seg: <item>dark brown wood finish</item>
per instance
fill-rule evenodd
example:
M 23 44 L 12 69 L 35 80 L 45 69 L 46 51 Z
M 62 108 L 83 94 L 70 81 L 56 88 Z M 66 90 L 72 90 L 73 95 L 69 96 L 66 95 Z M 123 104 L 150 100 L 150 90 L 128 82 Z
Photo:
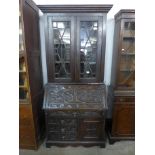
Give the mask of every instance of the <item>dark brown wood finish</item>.
M 101 73 L 101 67 L 102 69 L 104 68 L 104 64 L 105 42 L 105 36 L 102 36 L 103 19 L 103 15 L 105 19 L 107 17 L 103 14 L 66 14 L 68 13 L 62 14 L 53 14 L 51 13 L 46 15 L 48 16 L 46 17 L 48 26 L 47 25 L 48 33 L 46 32 L 47 51 L 48 77 L 49 82 L 81 82 L 85 83 L 90 82 L 102 82 L 103 80 L 103 74 L 102 76 L 103 70 Z M 65 78 L 55 78 L 54 75 L 54 69 L 55 71 L 54 62 L 54 53 L 52 35 L 53 37 L 52 29 L 51 25 L 52 21 L 71 21 L 71 79 Z M 92 78 L 80 78 L 80 22 L 82 21 L 97 21 L 98 23 L 98 39 L 97 44 L 96 63 L 96 77 Z M 103 41 L 104 45 L 101 45 Z
M 46 146 L 49 147 L 53 145 L 64 146 L 70 145 L 74 146 L 81 145 L 87 146 L 100 145 L 101 147 L 105 147 L 105 112 L 107 108 L 105 95 L 106 93 L 105 86 L 102 84 L 47 84 L 45 88 L 44 104 L 43 107 L 45 111 L 46 121 Z
M 134 136 L 135 132 L 135 107 L 134 102 L 116 102 L 114 105 L 113 121 L 112 132 L 112 136 L 116 136 L 125 137 Z
M 69 82 L 67 83 L 74 82 L 80 82 L 84 83 L 93 82 L 101 82 L 103 81 L 104 73 L 104 63 L 105 51 L 106 29 L 106 15 L 112 6 L 113 5 L 74 5 L 76 6 L 70 5 L 63 5 L 65 6 L 57 5 L 52 5 L 54 6 L 48 5 L 38 5 L 39 8 L 44 12 L 45 20 L 45 25 L 46 49 L 47 59 L 48 81 L 51 82 L 59 82 L 63 83 Z M 52 21 L 70 21 L 71 23 L 71 75 L 71 79 L 67 78 L 55 78 L 54 74 L 55 72 L 54 59 L 53 38 L 54 38 L 53 34 Z M 91 22 L 96 21 L 98 22 L 98 37 L 97 44 L 96 63 L 96 73 L 95 77 L 84 78 L 80 78 L 80 26 L 80 22 L 82 21 L 87 21 Z
M 114 38 L 113 59 L 112 67 L 111 84 L 113 89 L 110 90 L 112 95 L 111 94 L 111 99 L 113 103 L 113 110 L 112 119 L 109 126 L 108 131 L 109 139 L 110 143 L 112 143 L 118 140 L 134 140 L 135 120 L 135 87 L 134 83 L 135 79 L 134 78 L 135 70 L 134 63 L 135 51 L 134 46 L 135 36 L 135 10 L 120 10 L 115 16 L 115 33 Z
M 44 13 L 97 13 L 95 12 L 104 13 L 108 13 L 108 12 L 112 7 L 114 5 L 38 5 L 39 9 Z
M 20 99 L 19 112 L 19 144 L 20 148 L 29 149 L 37 149 L 41 135 L 43 116 L 43 112 L 41 108 L 42 100 L 43 96 L 42 75 L 42 70 L 40 52 L 39 31 L 39 14 L 38 16 L 39 11 L 37 5 L 36 7 L 35 3 L 30 0 L 21 0 L 20 3 L 22 17 L 23 23 L 23 28 L 25 44 L 24 54 L 25 58 L 27 74 L 28 83 L 29 95 L 29 99 L 28 104 L 24 104 Z
M 102 18 L 104 17 L 100 16 L 90 16 L 88 13 L 88 16 L 77 16 L 77 36 L 76 34 L 77 38 L 77 52 L 76 56 L 77 56 L 76 62 L 77 66 L 77 71 L 76 73 L 77 81 L 82 82 L 86 82 L 84 83 L 91 82 L 102 82 L 100 81 L 104 79 L 101 79 L 101 76 L 100 69 L 102 63 L 101 60 L 102 60 L 101 57 L 102 52 L 101 48 L 102 44 L 102 22 L 103 24 Z M 98 30 L 97 43 L 96 60 L 96 77 L 88 78 L 80 78 L 80 51 L 79 53 L 80 49 L 80 22 L 82 22 L 83 21 L 97 21 L 98 23 Z
M 48 64 L 49 68 L 48 66 L 49 77 L 48 75 L 49 79 L 49 82 L 62 82 L 60 81 L 66 82 L 70 82 L 74 81 L 74 60 L 75 58 L 74 53 L 75 55 L 74 50 L 74 20 L 73 16 L 56 16 L 51 14 L 49 17 L 49 15 L 47 16 L 48 32 L 48 39 L 46 38 L 48 52 L 47 56 Z M 62 21 L 66 22 L 64 21 L 69 21 L 71 24 L 71 40 L 70 38 L 71 43 L 70 58 L 70 64 L 71 76 L 68 78 L 57 78 L 54 76 L 55 70 L 55 66 L 54 68 L 55 63 L 54 48 L 54 37 L 52 37 L 53 35 L 52 22 L 54 22 L 54 21 L 58 22 L 58 21 L 62 22 Z

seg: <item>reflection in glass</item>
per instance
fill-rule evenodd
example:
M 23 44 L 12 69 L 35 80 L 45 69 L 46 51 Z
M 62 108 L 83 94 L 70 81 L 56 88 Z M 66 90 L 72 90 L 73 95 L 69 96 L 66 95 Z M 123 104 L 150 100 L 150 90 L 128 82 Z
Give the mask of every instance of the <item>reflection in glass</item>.
M 53 27 L 54 41 L 54 45 L 55 67 L 55 77 L 58 78 L 69 78 L 71 74 L 70 73 L 70 49 L 71 51 L 70 44 L 70 22 L 53 22 Z
M 118 80 L 118 84 L 119 86 L 134 87 L 135 83 L 135 22 L 131 22 L 126 21 L 128 22 L 124 22 L 123 36 L 122 45 L 120 61 L 120 70 Z
M 28 94 L 27 90 L 23 88 L 19 88 L 19 99 L 24 100 L 28 98 Z
M 98 23 L 93 21 L 82 21 L 84 22 L 80 22 L 80 77 L 83 78 L 90 78 L 95 77 L 96 71 L 96 59 L 97 47 L 97 43 Z
M 23 41 L 23 37 L 22 24 L 21 14 L 19 10 L 19 51 L 20 53 L 23 52 L 24 48 Z
M 124 22 L 124 29 L 123 34 L 124 38 L 126 36 L 130 37 L 128 36 L 133 37 L 135 36 L 135 22 Z
M 123 53 L 126 54 L 124 53 L 130 54 L 131 53 L 135 53 L 135 38 L 125 37 L 123 38 L 122 47 L 122 53 Z

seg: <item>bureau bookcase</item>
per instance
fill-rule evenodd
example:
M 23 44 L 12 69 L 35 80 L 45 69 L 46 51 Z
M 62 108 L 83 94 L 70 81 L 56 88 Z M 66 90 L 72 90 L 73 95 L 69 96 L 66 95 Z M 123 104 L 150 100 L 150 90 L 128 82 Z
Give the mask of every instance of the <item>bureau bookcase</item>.
M 106 42 L 106 17 L 109 10 L 111 9 L 112 5 L 42 5 L 38 5 L 39 8 L 44 14 L 45 36 L 48 83 L 45 88 L 43 108 L 45 112 L 46 128 L 46 146 L 51 147 L 52 145 L 63 146 L 70 145 L 75 146 L 79 145 L 88 146 L 98 145 L 105 148 L 105 116 L 107 108 L 106 99 L 106 86 L 103 84 L 104 70 L 105 46 Z

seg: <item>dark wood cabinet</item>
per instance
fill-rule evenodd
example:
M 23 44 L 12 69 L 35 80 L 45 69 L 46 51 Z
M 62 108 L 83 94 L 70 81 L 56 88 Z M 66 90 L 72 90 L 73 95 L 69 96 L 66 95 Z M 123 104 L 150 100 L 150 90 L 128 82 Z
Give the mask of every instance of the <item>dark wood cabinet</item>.
M 78 82 L 84 83 L 91 82 L 103 82 L 104 68 L 105 47 L 106 33 L 106 15 L 112 6 L 113 5 L 97 5 L 99 6 L 91 5 L 90 6 L 82 5 L 72 6 L 73 5 L 67 6 L 63 6 L 37 6 L 42 10 L 44 14 L 45 21 L 46 47 L 46 51 L 48 78 L 48 82 L 61 82 L 65 83 Z M 60 12 L 57 11 L 60 10 Z
M 135 129 L 135 114 L 134 116 L 135 110 L 135 11 L 133 10 L 120 10 L 115 16 L 115 26 L 114 43 L 112 67 L 111 84 L 112 89 L 111 90 L 111 100 L 113 103 L 113 109 L 112 120 L 110 120 L 108 132 L 109 134 L 109 139 L 111 143 L 112 143 L 117 140 L 126 139 L 134 139 Z
M 39 7 L 44 14 L 45 28 L 46 52 L 48 79 L 48 83 L 45 88 L 44 101 L 43 108 L 45 112 L 46 126 L 46 146 L 49 147 L 53 145 L 63 146 L 70 145 L 74 146 L 79 145 L 89 146 L 98 145 L 105 148 L 105 113 L 107 109 L 106 100 L 106 91 L 104 83 L 103 85 L 105 48 L 106 34 L 106 17 L 109 10 L 111 9 L 112 5 L 52 5 L 40 5 Z
M 105 112 L 107 109 L 106 98 L 105 93 L 106 95 L 106 89 L 104 84 L 47 84 L 45 88 L 44 104 L 43 107 L 45 111 L 46 121 L 46 146 L 49 147 L 53 145 L 64 146 L 71 145 L 75 146 L 80 145 L 88 146 L 99 145 L 102 147 L 105 147 Z
M 42 74 L 40 53 L 39 32 L 39 20 L 38 11 L 39 11 L 36 5 L 30 0 L 21 0 L 19 6 L 19 42 L 19 146 L 20 148 L 29 149 L 37 149 L 41 134 L 43 118 L 42 103 L 43 97 Z

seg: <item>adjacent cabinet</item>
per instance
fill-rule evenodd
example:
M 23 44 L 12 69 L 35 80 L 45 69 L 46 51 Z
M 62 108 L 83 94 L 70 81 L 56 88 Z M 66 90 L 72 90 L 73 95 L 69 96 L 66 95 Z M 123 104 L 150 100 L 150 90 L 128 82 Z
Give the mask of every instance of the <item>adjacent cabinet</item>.
M 32 1 L 28 0 L 21 0 L 19 3 L 19 146 L 20 148 L 29 149 L 37 149 L 39 141 L 41 136 L 41 132 L 43 125 L 42 126 L 43 118 L 43 112 L 41 111 L 43 94 L 42 77 L 41 63 L 40 54 L 39 31 L 39 21 L 38 10 L 34 3 Z
M 113 53 L 112 66 L 111 87 L 110 92 L 110 96 L 111 100 L 113 103 L 113 109 L 112 120 L 109 121 L 109 138 L 111 143 L 117 140 L 126 139 L 134 139 L 135 129 L 135 114 L 134 116 L 135 110 L 135 11 L 133 10 L 120 10 L 115 16 L 115 24 L 114 45 Z

